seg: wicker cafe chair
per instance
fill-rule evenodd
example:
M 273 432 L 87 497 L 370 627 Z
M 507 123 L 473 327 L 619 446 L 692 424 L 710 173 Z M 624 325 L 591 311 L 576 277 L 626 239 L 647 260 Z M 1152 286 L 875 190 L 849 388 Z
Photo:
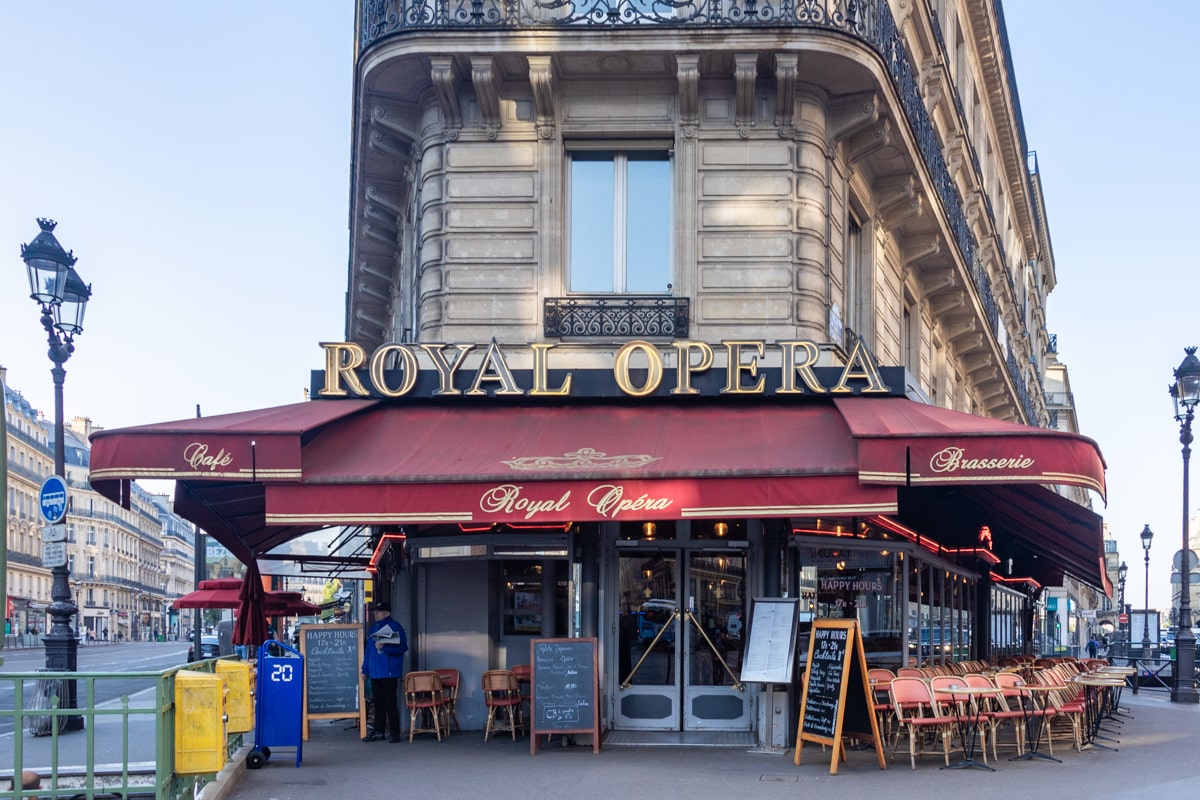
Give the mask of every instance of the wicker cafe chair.
M 447 729 L 452 722 L 455 730 L 461 731 L 456 711 L 456 703 L 461 675 L 459 670 L 454 668 L 438 668 L 432 671 L 437 673 L 441 681 L 445 702 L 445 709 Z
M 986 742 L 991 738 L 993 759 L 998 760 L 997 741 L 1000 726 L 1006 721 L 1022 719 L 1022 713 L 1019 709 L 1014 711 L 1008 708 L 1004 701 L 1002 692 L 998 691 L 993 694 L 976 695 L 975 699 L 980 708 L 979 727 L 987 732 L 983 742 L 984 759 L 986 764 Z M 965 685 L 970 688 L 998 689 L 996 683 L 988 676 L 978 673 L 969 673 L 962 676 Z M 1020 730 L 1016 742 L 1017 754 L 1021 752 Z
M 954 733 L 961 733 L 963 737 L 972 735 L 968 726 L 973 725 L 981 738 L 981 750 L 985 766 L 987 763 L 987 746 L 989 731 L 987 714 L 981 705 L 969 695 L 964 694 L 954 695 L 954 688 L 966 688 L 967 684 L 964 678 L 957 676 L 936 676 L 930 680 L 931 690 L 938 710 L 947 725 L 948 738 L 953 738 Z M 972 715 L 970 705 L 976 703 L 977 712 Z M 963 740 L 962 745 L 966 750 L 967 742 Z
M 1036 672 L 1034 676 L 1036 682 L 1056 689 L 1047 693 L 1048 705 L 1055 713 L 1048 717 L 1049 727 L 1047 731 L 1047 740 L 1053 753 L 1053 737 L 1065 738 L 1065 725 L 1055 723 L 1068 723 L 1076 751 L 1082 751 L 1083 739 L 1083 731 L 1087 709 L 1081 690 L 1066 683 L 1063 675 L 1055 667 Z
M 449 731 L 446 710 L 446 698 L 440 677 L 436 671 L 418 671 L 405 674 L 405 701 L 410 713 L 410 732 L 409 741 L 412 742 L 414 734 L 434 732 L 440 742 L 444 731 L 448 737 Z
M 995 715 L 998 727 L 1003 721 L 1011 721 L 1015 729 L 1018 755 L 1024 754 L 1026 745 L 1034 733 L 1040 734 L 1040 724 L 1057 713 L 1051 708 L 1042 708 L 1030 692 L 1025 689 L 1025 682 L 1020 674 L 1013 672 L 1000 672 L 993 679 L 996 686 L 1002 690 L 998 700 L 1002 708 Z M 1034 731 L 1026 731 L 1028 721 L 1033 721 L 1035 725 Z M 1052 743 L 1047 742 L 1053 755 Z
M 895 718 L 896 733 L 891 756 L 893 761 L 901 733 L 908 736 L 911 768 L 915 770 L 917 756 L 923 752 L 926 735 L 941 736 L 945 763 L 949 766 L 949 755 L 951 730 L 947 720 L 940 716 L 928 683 L 922 678 L 897 676 L 891 683 L 890 692 Z
M 881 734 L 890 744 L 895 732 L 894 727 L 891 723 L 893 715 L 889 689 L 895 675 L 891 670 L 884 668 L 870 668 L 867 673 L 873 692 L 873 708 L 877 718 Z
M 490 670 L 483 673 L 482 686 L 484 701 L 488 711 L 485 729 L 485 743 L 493 732 L 509 731 L 515 741 L 518 729 L 523 727 L 522 699 L 518 679 L 511 670 Z

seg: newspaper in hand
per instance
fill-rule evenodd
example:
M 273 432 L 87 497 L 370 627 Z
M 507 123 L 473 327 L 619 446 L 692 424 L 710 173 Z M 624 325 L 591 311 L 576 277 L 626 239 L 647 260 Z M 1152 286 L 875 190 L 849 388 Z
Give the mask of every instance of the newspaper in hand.
M 398 642 L 399 638 L 399 633 L 393 628 L 389 627 L 385 627 L 371 634 L 371 638 L 381 643 L 389 643 Z

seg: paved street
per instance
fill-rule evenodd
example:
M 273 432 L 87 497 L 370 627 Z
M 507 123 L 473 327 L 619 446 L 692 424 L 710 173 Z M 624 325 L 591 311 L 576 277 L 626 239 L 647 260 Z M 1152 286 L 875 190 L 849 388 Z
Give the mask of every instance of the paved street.
M 968 796 L 974 800 L 1022 797 L 1152 798 L 1159 800 L 1194 793 L 1200 779 L 1200 759 L 1196 759 L 1196 736 L 1200 729 L 1200 707 L 1172 705 L 1163 692 L 1126 693 L 1123 704 L 1133 715 L 1123 723 L 1118 751 L 1091 749 L 1080 753 L 1055 744 L 1062 763 L 1042 761 L 1009 762 L 1003 752 L 994 772 L 975 770 L 944 771 L 938 756 L 926 756 L 914 772 L 900 753 L 884 772 L 878 769 L 872 752 L 851 752 L 836 776 L 829 775 L 829 757 L 819 746 L 805 745 L 801 767 L 792 764 L 792 753 L 767 755 L 728 748 L 606 747 L 596 756 L 589 747 L 551 747 L 531 757 L 527 738 L 494 737 L 484 744 L 481 731 L 458 732 L 442 743 L 426 735 L 411 744 L 363 743 L 339 721 L 314 724 L 312 737 L 305 745 L 301 767 L 295 768 L 294 750 L 275 747 L 267 767 L 236 775 L 226 800 L 316 800 L 345 796 L 379 798 L 414 792 L 425 800 L 471 797 L 505 800 L 568 796 L 574 800 L 612 800 L 616 798 L 787 798 L 814 796 L 827 800 Z
M 159 671 L 183 663 L 187 656 L 187 642 L 139 643 L 80 646 L 78 653 L 78 669 L 85 672 Z M 124 760 L 122 718 L 118 716 L 98 717 L 89 730 L 61 733 L 59 740 L 60 763 L 65 766 L 85 764 L 90 741 L 93 764 L 120 763 Z M 124 696 L 132 708 L 154 708 L 154 681 L 148 678 L 120 679 L 96 680 L 96 708 L 120 708 Z M 148 715 L 131 717 L 128 739 L 130 762 L 153 762 L 155 758 L 154 716 Z M 5 674 L 37 671 L 44 668 L 45 653 L 40 647 L 21 650 L 4 650 L 0 678 Z M 52 744 L 51 737 L 31 735 L 27 728 L 20 733 L 24 766 L 41 770 L 49 764 Z M 12 767 L 15 744 L 12 720 L 0 717 L 0 770 Z M 14 692 L 12 683 L 0 679 L 0 708 L 13 709 Z M 82 704 L 83 684 L 78 684 Z

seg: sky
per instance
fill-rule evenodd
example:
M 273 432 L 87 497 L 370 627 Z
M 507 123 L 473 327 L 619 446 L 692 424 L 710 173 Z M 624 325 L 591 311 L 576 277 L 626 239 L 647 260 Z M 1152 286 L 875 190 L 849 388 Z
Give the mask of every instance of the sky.
M 53 385 L 37 306 L 30 298 L 19 246 L 38 235 L 37 217 L 57 219 L 56 237 L 79 258 L 76 270 L 93 289 L 83 332 L 66 367 L 65 412 L 108 429 L 192 417 L 198 404 L 204 416 L 298 402 L 323 357 L 318 342 L 344 340 L 354 5 L 350 0 L 281 4 L 258 0 L 193 3 L 14 0 L 0 5 L 0 104 L 7 112 L 0 134 L 0 256 L 0 355 L 10 386 L 52 417 Z M 1070 376 L 1081 432 L 1098 441 L 1108 464 L 1108 503 L 1095 498 L 1130 568 L 1125 599 L 1140 607 L 1146 586 L 1139 534 L 1146 523 L 1154 532 L 1149 587 L 1151 607 L 1168 606 L 1170 558 L 1182 545 L 1182 463 L 1178 428 L 1167 388 L 1187 346 L 1200 344 L 1200 280 L 1191 233 L 1196 226 L 1200 162 L 1190 142 L 1200 129 L 1195 78 L 1200 68 L 1193 32 L 1200 26 L 1200 3 L 1174 3 L 1169 13 L 1129 14 L 1129 3 L 1112 1 L 1004 0 L 1028 146 L 1037 153 L 1059 282 L 1047 305 L 1048 324 Z M 1200 490 L 1192 480 L 1192 508 L 1200 506 Z

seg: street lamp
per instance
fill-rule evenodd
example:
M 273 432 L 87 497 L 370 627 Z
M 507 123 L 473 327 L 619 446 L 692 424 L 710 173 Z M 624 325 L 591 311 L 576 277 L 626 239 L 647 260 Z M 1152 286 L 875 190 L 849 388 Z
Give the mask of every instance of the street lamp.
M 1145 572 L 1146 580 L 1144 610 L 1144 633 L 1142 643 L 1142 658 L 1147 658 L 1151 643 L 1149 632 L 1149 614 L 1148 595 L 1149 573 L 1149 558 L 1152 540 L 1154 535 L 1147 523 L 1140 535 L 1145 555 Z
M 1122 635 L 1125 646 L 1125 651 L 1124 655 L 1128 658 L 1128 646 L 1129 638 L 1126 623 L 1121 623 L 1120 620 L 1122 616 L 1127 614 L 1125 607 L 1125 589 L 1128 570 L 1128 566 L 1123 560 L 1118 569 L 1119 599 L 1118 622 Z
M 1189 538 L 1188 488 L 1190 447 L 1193 438 L 1191 429 L 1196 406 L 1200 403 L 1200 360 L 1195 356 L 1197 347 L 1186 347 L 1184 360 L 1174 372 L 1175 382 L 1169 389 L 1175 404 L 1175 418 L 1180 424 L 1180 439 L 1183 461 L 1183 512 L 1181 564 L 1181 597 L 1176 638 L 1176 662 L 1173 667 L 1174 683 L 1171 694 L 1171 701 L 1193 703 L 1200 702 L 1194 679 L 1196 641 L 1192 628 L 1190 601 L 1190 574 L 1193 567 Z
M 55 220 L 38 218 L 40 233 L 28 244 L 21 244 L 21 257 L 26 265 L 32 298 L 41 306 L 41 322 L 47 334 L 54 386 L 55 418 L 54 474 L 65 480 L 65 441 L 63 403 L 64 365 L 74 351 L 73 338 L 81 332 L 86 305 L 91 295 L 90 285 L 85 285 L 74 269 L 77 258 L 64 249 L 54 236 Z M 44 639 L 46 669 L 53 671 L 75 672 L 77 667 L 77 641 L 70 622 L 77 609 L 73 601 L 69 583 L 70 570 L 67 562 L 52 568 L 51 604 L 49 608 L 51 627 Z M 67 697 L 63 699 L 65 707 L 76 708 L 76 684 L 72 681 L 67 683 Z M 82 729 L 82 717 L 68 717 L 68 729 Z

